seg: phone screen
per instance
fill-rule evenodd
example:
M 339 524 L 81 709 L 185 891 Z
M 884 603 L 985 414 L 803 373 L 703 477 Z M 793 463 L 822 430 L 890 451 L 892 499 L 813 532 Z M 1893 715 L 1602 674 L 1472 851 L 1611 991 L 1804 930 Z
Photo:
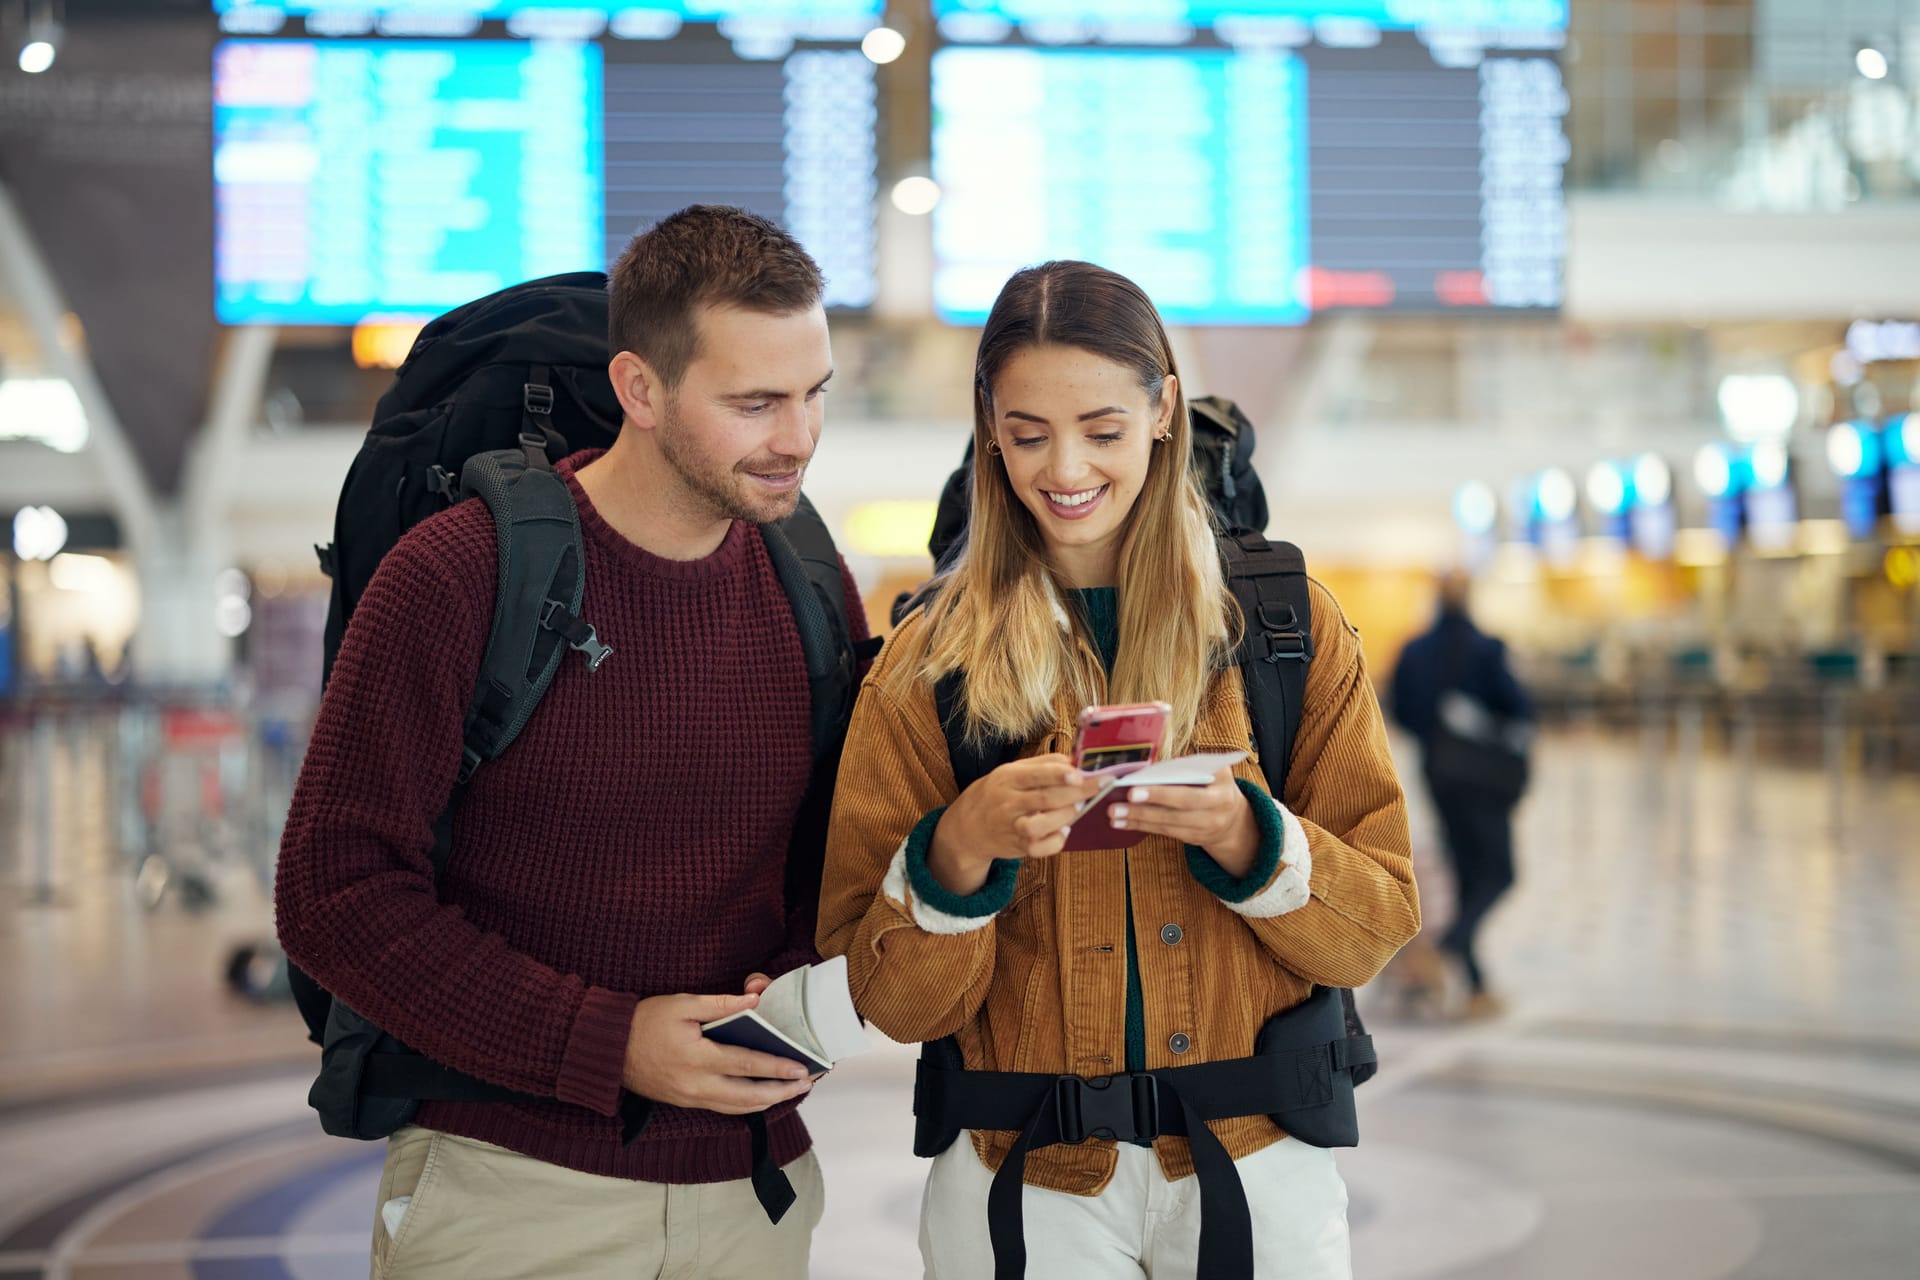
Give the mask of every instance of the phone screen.
M 1154 743 L 1127 743 L 1084 748 L 1077 767 L 1086 772 L 1096 772 L 1113 766 L 1152 762 Z

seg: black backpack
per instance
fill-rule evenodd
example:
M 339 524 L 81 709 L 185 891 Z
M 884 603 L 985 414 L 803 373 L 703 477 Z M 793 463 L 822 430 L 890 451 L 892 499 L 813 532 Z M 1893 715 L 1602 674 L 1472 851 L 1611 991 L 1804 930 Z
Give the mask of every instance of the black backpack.
M 580 272 L 520 284 L 453 310 L 426 326 L 376 410 L 374 424 L 349 471 L 339 502 L 334 542 L 317 552 L 333 586 L 324 642 L 325 674 L 330 675 L 348 621 L 381 559 L 409 527 L 467 496 L 479 496 L 494 514 L 501 566 L 492 631 L 466 718 L 463 765 L 446 809 L 435 824 L 434 868 L 442 871 L 450 854 L 453 816 L 473 774 L 511 745 L 572 651 L 593 671 L 611 654 L 581 612 L 584 557 L 576 507 L 552 463 L 578 449 L 612 444 L 622 415 L 608 378 L 606 276 Z M 856 665 L 838 553 L 824 524 L 804 496 L 792 517 L 761 530 L 770 558 L 793 607 L 809 675 L 814 770 L 786 864 L 788 906 L 817 904 L 831 789 L 853 697 Z M 382 1138 L 410 1121 L 423 1099 L 516 1100 L 524 1096 L 434 1063 L 363 1019 L 290 964 L 290 982 L 311 1038 L 322 1047 L 322 1066 L 308 1098 L 328 1134 L 365 1139 Z M 623 1115 L 629 1137 L 644 1123 L 647 1103 L 626 1094 Z

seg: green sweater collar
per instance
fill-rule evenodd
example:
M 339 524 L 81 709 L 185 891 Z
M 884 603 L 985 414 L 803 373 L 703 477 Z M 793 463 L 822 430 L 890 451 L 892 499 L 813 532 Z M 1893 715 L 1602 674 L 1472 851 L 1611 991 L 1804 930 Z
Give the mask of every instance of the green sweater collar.
M 1119 641 L 1119 626 L 1117 588 L 1109 587 L 1076 589 L 1084 617 L 1088 624 L 1090 635 L 1106 669 L 1110 674 L 1116 661 Z

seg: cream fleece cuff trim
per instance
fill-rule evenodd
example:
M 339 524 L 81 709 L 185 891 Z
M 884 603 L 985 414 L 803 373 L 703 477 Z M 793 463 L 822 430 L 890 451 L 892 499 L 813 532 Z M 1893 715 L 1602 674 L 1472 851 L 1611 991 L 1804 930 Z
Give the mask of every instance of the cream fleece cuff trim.
M 1311 851 L 1304 828 L 1292 812 L 1275 800 L 1283 824 L 1282 861 L 1273 881 L 1259 893 L 1242 902 L 1223 902 L 1227 908 L 1251 919 L 1262 919 L 1280 916 L 1304 907 L 1309 900 L 1312 869 Z
M 882 893 L 925 932 L 940 935 L 959 935 L 982 928 L 992 922 L 994 916 L 963 917 L 939 911 L 912 895 L 907 877 L 907 859 L 911 838 L 902 842 L 890 864 L 882 885 Z

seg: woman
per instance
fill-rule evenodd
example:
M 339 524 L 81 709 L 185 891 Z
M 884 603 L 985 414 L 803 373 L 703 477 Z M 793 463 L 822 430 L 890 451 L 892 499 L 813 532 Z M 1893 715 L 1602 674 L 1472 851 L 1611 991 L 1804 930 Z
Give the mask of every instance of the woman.
M 1126 278 L 1087 263 L 1053 262 L 1015 274 L 993 307 L 978 350 L 970 544 L 924 607 L 905 619 L 868 678 L 852 720 L 830 833 L 819 928 L 822 954 L 847 954 L 855 1005 L 880 1030 L 904 1042 L 954 1039 L 966 1070 L 1084 1076 L 1109 1107 L 1106 1077 L 1248 1058 L 1263 1024 L 1321 987 L 1364 984 L 1419 927 L 1405 810 L 1357 639 L 1324 589 L 1313 586 L 1313 659 L 1283 805 L 1271 799 L 1251 758 L 1202 787 L 1133 788 L 1111 812 L 1113 824 L 1150 837 L 1128 850 L 1060 852 L 1077 804 L 1097 789 L 1068 758 L 1078 711 L 1088 705 L 1159 700 L 1172 705 L 1164 754 L 1245 749 L 1251 741 L 1240 673 L 1230 658 L 1243 623 L 1224 582 L 1206 505 L 1190 473 L 1188 417 L 1166 333 L 1149 299 Z M 1195 1161 L 1226 1163 L 1245 1191 L 1254 1267 L 1261 1276 L 1348 1277 L 1346 1193 L 1329 1152 L 1288 1138 L 1264 1113 L 1209 1122 L 1210 1139 L 1190 1142 L 1163 1093 L 1121 1142 L 1067 1135 L 978 1126 L 935 1158 L 923 1199 L 921 1245 L 929 1277 L 994 1275 L 989 1203 L 995 1170 L 1024 1159 L 1024 1194 L 1008 1179 L 992 1215 L 1005 1269 L 1016 1267 L 1021 1235 L 1002 1230 L 1021 1208 L 1033 1276 L 1194 1276 L 1206 1199 L 1211 1222 L 1231 1215 Z M 967 742 L 1024 742 L 1020 757 L 958 788 L 936 691 L 958 673 Z

